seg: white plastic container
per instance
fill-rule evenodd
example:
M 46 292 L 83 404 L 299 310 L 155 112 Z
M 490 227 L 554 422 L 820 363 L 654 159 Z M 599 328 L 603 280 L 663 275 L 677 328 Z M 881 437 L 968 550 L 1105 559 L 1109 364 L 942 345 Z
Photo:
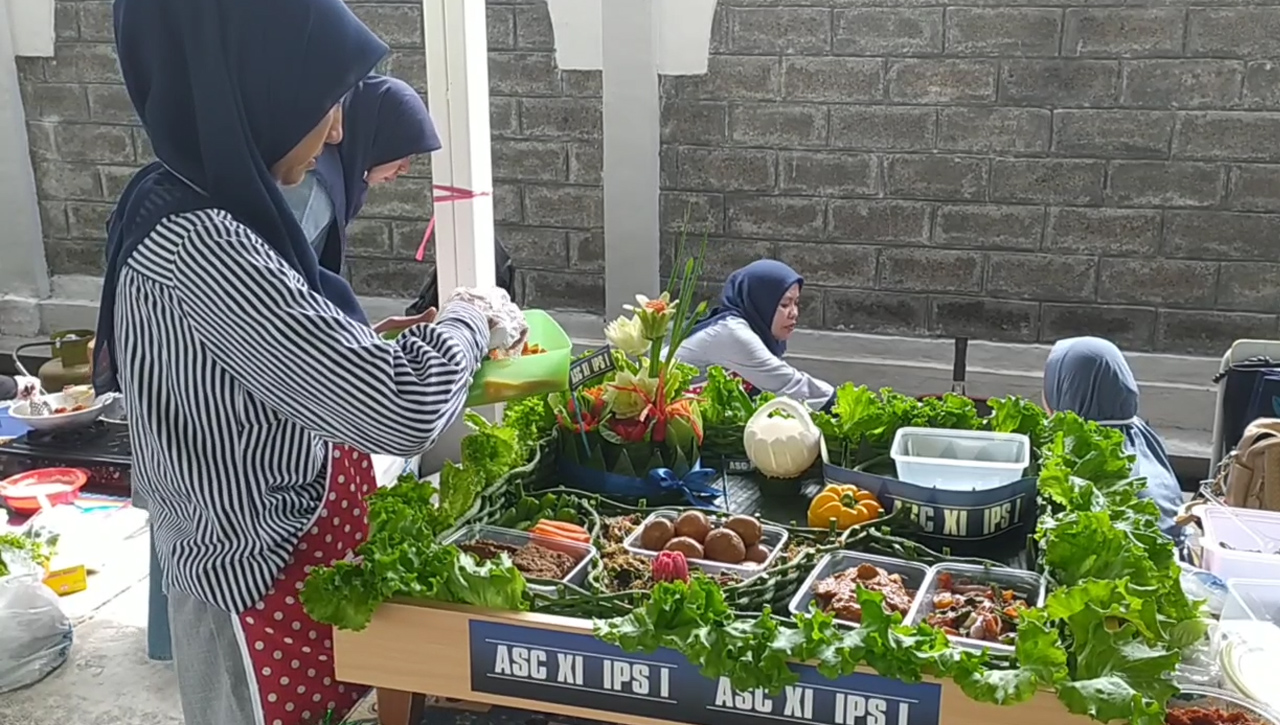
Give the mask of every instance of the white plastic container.
M 469 525 L 461 528 L 448 536 L 442 543 L 457 545 L 479 540 L 487 540 L 516 547 L 522 547 L 529 544 L 541 544 L 529 532 L 484 525 Z M 562 580 L 576 586 L 582 586 L 586 580 L 591 562 L 598 555 L 594 546 L 556 540 L 555 545 L 565 549 L 564 553 L 575 552 L 571 555 L 580 557 L 576 565 Z M 547 585 L 529 584 L 528 589 L 550 596 L 556 596 L 556 588 Z
M 1030 442 L 1026 435 L 1011 433 L 907 427 L 896 431 L 890 454 L 896 465 L 898 480 L 914 484 L 956 491 L 988 490 L 1021 479 L 1030 463 Z
M 1266 541 L 1273 540 L 1280 541 L 1280 513 L 1238 508 L 1227 511 L 1217 506 L 1204 506 L 1197 509 L 1203 531 L 1201 539 L 1202 553 L 1201 566 L 1229 583 L 1233 578 L 1254 579 L 1280 579 L 1280 554 L 1257 553 L 1261 544 L 1249 531 Z
M 758 566 L 735 565 L 701 559 L 688 559 L 689 564 L 712 576 L 724 573 L 731 573 L 745 581 L 753 578 L 766 571 L 785 546 L 788 536 L 786 529 L 762 523 L 762 538 L 760 543 L 770 551 L 764 563 Z M 660 510 L 647 517 L 624 541 L 624 548 L 633 555 L 653 559 L 660 553 L 644 549 L 640 547 L 640 534 L 648 523 L 657 518 L 664 518 L 674 523 L 681 512 L 670 510 Z M 706 514 L 715 526 L 722 524 L 729 518 L 708 510 Z
M 1003 589 L 1011 590 L 1031 607 L 1036 608 L 1043 606 L 1047 587 L 1043 575 L 1023 570 L 1000 567 L 988 567 L 958 563 L 941 563 L 930 568 L 928 576 L 907 622 L 913 626 L 925 621 L 934 613 L 934 597 L 941 589 L 940 574 L 950 574 L 954 584 L 993 585 Z M 1015 652 L 1013 645 L 949 635 L 950 639 L 959 646 L 971 650 L 984 650 L 1011 655 Z
M 789 603 L 789 610 L 792 614 L 807 613 L 815 598 L 813 587 L 817 582 L 865 563 L 875 566 L 890 574 L 898 574 L 907 590 L 912 593 L 912 602 L 908 611 L 902 614 L 904 623 L 919 607 L 921 594 L 930 571 L 928 567 L 914 562 L 845 550 L 837 550 L 826 555 L 820 560 Z M 836 622 L 845 626 L 858 627 L 857 623 L 836 618 Z

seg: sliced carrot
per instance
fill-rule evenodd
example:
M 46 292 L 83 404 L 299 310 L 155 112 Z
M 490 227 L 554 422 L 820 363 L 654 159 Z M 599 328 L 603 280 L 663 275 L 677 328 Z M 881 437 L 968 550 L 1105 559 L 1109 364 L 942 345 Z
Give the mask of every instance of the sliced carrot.
M 569 532 L 559 529 L 545 527 L 540 525 L 534 527 L 530 533 L 535 535 L 583 544 L 591 542 L 590 535 L 584 532 L 580 533 Z
M 582 541 L 582 539 L 572 539 L 556 533 L 543 529 L 535 529 L 529 534 L 536 539 L 540 539 L 540 541 L 553 541 L 566 543 L 577 547 L 586 546 L 590 546 L 591 541 Z
M 560 521 L 556 519 L 544 519 L 539 521 L 535 526 L 543 526 L 543 528 L 554 529 L 567 534 L 575 535 L 575 537 L 590 537 L 590 532 L 576 524 L 572 524 L 567 521 Z

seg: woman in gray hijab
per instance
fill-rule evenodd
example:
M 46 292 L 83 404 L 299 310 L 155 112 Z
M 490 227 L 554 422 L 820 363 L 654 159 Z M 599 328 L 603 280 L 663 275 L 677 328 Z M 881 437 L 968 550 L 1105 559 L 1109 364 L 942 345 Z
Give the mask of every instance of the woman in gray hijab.
M 1061 340 L 1054 345 L 1047 360 L 1044 378 L 1045 405 L 1052 411 L 1072 411 L 1086 419 L 1121 431 L 1125 437 L 1125 450 L 1135 456 L 1132 476 L 1146 479 L 1145 497 L 1153 501 L 1160 510 L 1160 529 L 1180 546 L 1184 532 L 1173 522 L 1183 501 L 1182 492 L 1162 439 L 1139 415 L 1139 390 L 1132 372 L 1121 351 L 1110 341 L 1094 337 L 1079 337 Z

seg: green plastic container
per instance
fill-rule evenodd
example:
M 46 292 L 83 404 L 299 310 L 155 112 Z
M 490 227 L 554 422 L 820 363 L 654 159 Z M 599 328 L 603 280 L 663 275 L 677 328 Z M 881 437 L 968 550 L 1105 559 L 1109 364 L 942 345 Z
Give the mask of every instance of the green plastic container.
M 572 354 L 572 344 L 567 334 L 552 317 L 542 310 L 524 310 L 529 329 L 528 344 L 540 346 L 545 352 L 511 359 L 483 362 L 476 374 L 467 399 L 467 406 L 487 405 L 526 397 L 564 391 L 569 388 L 569 371 Z
M 540 346 L 545 352 L 539 354 L 504 360 L 487 360 L 482 363 L 474 378 L 466 404 L 470 406 L 488 405 L 531 396 L 568 390 L 570 361 L 572 357 L 572 344 L 567 334 L 551 316 L 540 310 L 525 310 L 524 314 L 529 327 L 528 344 Z M 394 340 L 402 333 L 398 331 L 382 333 L 383 339 Z

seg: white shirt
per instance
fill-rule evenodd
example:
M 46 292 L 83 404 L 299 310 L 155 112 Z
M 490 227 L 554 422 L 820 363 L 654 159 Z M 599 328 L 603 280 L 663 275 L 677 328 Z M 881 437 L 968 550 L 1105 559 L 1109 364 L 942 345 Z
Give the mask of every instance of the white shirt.
M 390 344 L 316 294 L 259 236 L 221 210 L 205 210 L 166 217 L 137 248 L 121 272 L 116 304 L 116 369 L 129 409 L 134 458 L 132 483 L 148 502 L 156 548 L 166 585 L 230 612 L 242 612 L 263 597 L 307 528 L 326 524 L 314 520 L 327 493 L 331 443 L 345 443 L 369 453 L 410 457 L 429 447 L 460 413 L 473 375 L 486 351 L 489 334 L 485 316 L 464 304 L 447 307 L 437 324 L 413 326 Z
M 830 384 L 795 368 L 769 350 L 744 319 L 736 316 L 729 316 L 686 338 L 677 351 L 677 359 L 704 370 L 715 365 L 737 374 L 756 388 L 807 403 L 814 408 L 824 406 L 835 390 Z

